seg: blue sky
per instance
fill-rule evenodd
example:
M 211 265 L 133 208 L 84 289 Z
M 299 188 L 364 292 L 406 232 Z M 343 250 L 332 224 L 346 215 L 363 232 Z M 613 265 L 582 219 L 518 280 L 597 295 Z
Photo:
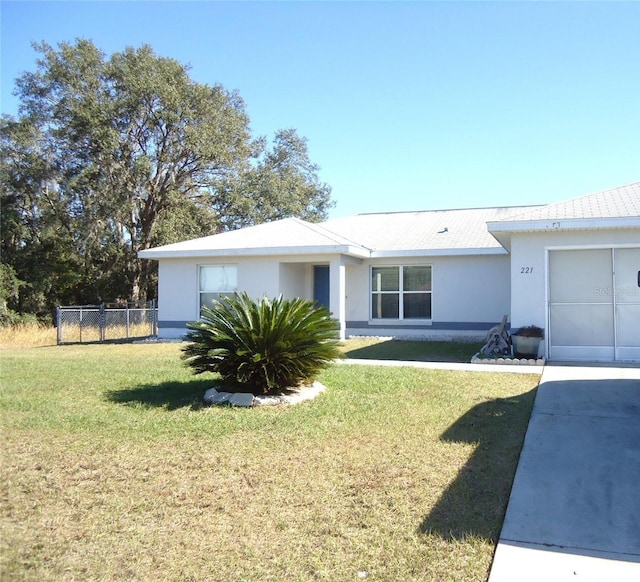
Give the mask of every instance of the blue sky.
M 333 186 L 334 218 L 355 213 L 549 203 L 640 180 L 640 2 L 331 2 L 98 1 L 40 2 L 2 0 L 1 7 L 1 113 L 17 114 L 17 101 L 11 94 L 16 76 L 34 68 L 36 56 L 30 42 L 44 40 L 53 45 L 80 37 L 91 38 L 106 54 L 149 43 L 157 53 L 191 65 L 191 76 L 198 81 L 238 90 L 245 101 L 254 134 L 271 137 L 280 128 L 294 127 L 308 139 L 311 159 L 321 167 L 319 178 Z

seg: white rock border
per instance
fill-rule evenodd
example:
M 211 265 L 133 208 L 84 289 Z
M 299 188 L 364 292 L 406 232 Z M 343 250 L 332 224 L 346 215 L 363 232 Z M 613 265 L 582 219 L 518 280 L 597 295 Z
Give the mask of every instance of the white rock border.
M 214 387 L 206 391 L 203 397 L 203 401 L 205 405 L 228 405 L 240 407 L 265 406 L 288 405 L 294 405 L 304 401 L 316 398 L 322 392 L 327 388 L 319 382 L 315 381 L 311 385 L 300 388 L 291 389 L 291 393 L 282 395 L 263 395 L 255 396 L 250 393 L 234 393 L 219 391 Z
M 544 366 L 545 362 L 544 358 L 533 359 L 508 357 L 488 358 L 480 358 L 478 352 L 471 358 L 471 363 L 476 364 L 520 365 L 531 365 Z

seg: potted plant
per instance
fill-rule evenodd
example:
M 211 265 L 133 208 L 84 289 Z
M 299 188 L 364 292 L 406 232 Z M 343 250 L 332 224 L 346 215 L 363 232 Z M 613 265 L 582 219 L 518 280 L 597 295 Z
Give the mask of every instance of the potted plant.
M 522 358 L 537 358 L 539 350 L 540 344 L 544 336 L 544 330 L 534 325 L 530 325 L 520 328 L 511 334 L 514 354 L 514 356 Z

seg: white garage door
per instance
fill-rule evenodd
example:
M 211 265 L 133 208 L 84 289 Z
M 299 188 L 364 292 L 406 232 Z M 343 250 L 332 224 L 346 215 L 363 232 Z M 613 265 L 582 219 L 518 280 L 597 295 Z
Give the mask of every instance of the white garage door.
M 549 358 L 553 360 L 618 361 L 640 361 L 640 248 L 609 248 L 605 249 L 567 250 L 549 251 Z

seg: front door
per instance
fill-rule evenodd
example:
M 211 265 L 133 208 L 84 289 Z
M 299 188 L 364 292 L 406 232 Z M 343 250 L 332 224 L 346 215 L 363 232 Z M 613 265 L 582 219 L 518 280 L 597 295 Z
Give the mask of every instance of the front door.
M 609 361 L 640 360 L 640 248 L 606 248 L 602 249 L 566 250 L 549 251 L 549 357 L 553 360 L 576 360 Z
M 313 296 L 315 301 L 320 305 L 330 308 L 330 269 L 328 265 L 314 265 L 314 287 Z

